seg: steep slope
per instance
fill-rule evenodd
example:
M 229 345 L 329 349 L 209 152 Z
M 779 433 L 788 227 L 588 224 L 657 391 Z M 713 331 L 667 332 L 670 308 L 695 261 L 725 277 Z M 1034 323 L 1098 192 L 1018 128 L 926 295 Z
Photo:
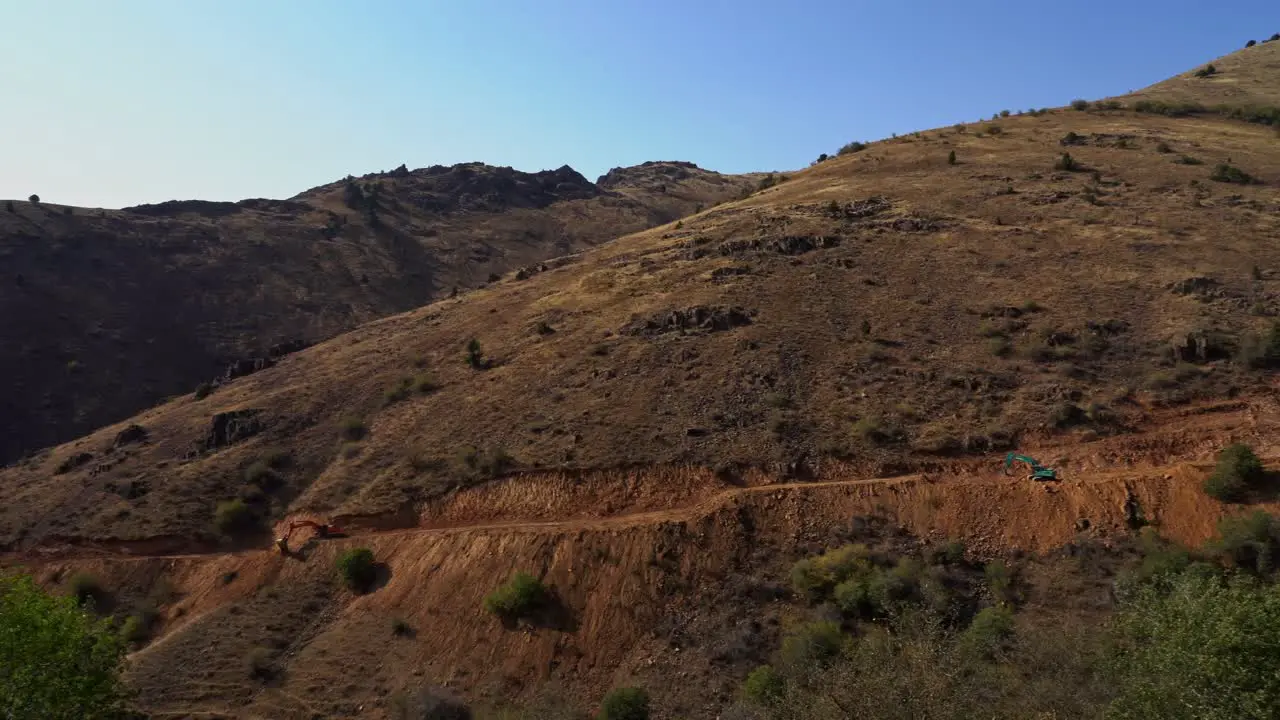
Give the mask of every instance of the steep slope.
M 477 701 L 529 696 L 553 682 L 584 710 L 608 687 L 633 680 L 660 690 L 657 717 L 716 718 L 798 611 L 782 601 L 788 563 L 835 543 L 864 538 L 869 516 L 925 541 L 962 537 L 978 556 L 1069 547 L 1036 602 L 1047 616 L 1106 610 L 1110 572 L 1081 576 L 1081 566 L 1116 548 L 1144 521 L 1188 543 L 1209 538 L 1217 519 L 1240 511 L 1207 498 L 1200 487 L 1214 453 L 1232 441 L 1251 442 L 1274 468 L 1280 411 L 1272 369 L 1279 363 L 1280 147 L 1268 126 L 1209 112 L 1180 117 L 1107 108 L 1060 109 L 889 140 L 821 163 L 745 199 L 512 274 L 482 288 L 365 325 L 218 388 L 206 398 L 184 397 L 0 471 L 0 544 L 52 587 L 80 569 L 98 573 L 123 599 L 166 594 L 157 639 L 134 655 L 129 671 L 146 707 L 159 713 L 269 717 L 384 716 L 392 691 L 439 682 Z M 514 570 L 532 571 L 554 587 L 561 614 L 533 626 L 506 628 L 482 610 L 481 598 Z M 357 597 L 335 587 L 331 573 L 338 551 L 366 545 L 385 566 L 376 591 Z M 332 518 L 354 537 L 323 542 L 301 537 L 290 557 L 264 550 L 290 517 Z M 1004 451 L 1016 447 L 1058 468 L 1063 482 L 1044 485 L 998 474 Z M 216 503 L 243 500 L 258 527 L 214 531 Z M 243 669 L 258 644 L 281 670 L 268 684 Z M 1251 49 L 1223 61 L 1243 73 L 1263 54 Z M 1220 173 L 1221 163 L 1244 170 L 1255 182 Z M 395 637 L 396 617 L 420 632 Z
M 570 168 L 529 174 L 475 163 L 377 174 L 323 186 L 286 201 L 248 200 L 234 204 L 186 201 L 108 211 L 9 201 L 0 216 L 0 338 L 0 371 L 8 390 L 0 399 L 0 463 L 84 433 L 212 380 L 237 361 L 278 356 L 297 344 L 325 339 L 369 320 L 413 308 L 462 288 L 477 287 L 506 272 L 673 219 L 742 194 L 756 179 L 725 176 L 684 163 L 656 163 L 611 173 L 607 183 L 593 184 Z M 265 364 L 249 361 L 231 375 Z

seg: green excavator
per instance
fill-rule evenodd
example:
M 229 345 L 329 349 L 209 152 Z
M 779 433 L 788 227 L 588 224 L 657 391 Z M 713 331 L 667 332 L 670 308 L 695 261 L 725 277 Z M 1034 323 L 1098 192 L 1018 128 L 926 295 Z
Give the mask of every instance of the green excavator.
M 1009 453 L 1005 458 L 1004 469 L 1006 475 L 1010 474 L 1010 470 L 1015 462 L 1020 462 L 1025 463 L 1030 466 L 1031 471 L 1027 476 L 1027 480 L 1042 481 L 1054 481 L 1058 479 L 1057 472 L 1054 470 L 1041 465 L 1038 461 L 1030 457 L 1013 453 Z

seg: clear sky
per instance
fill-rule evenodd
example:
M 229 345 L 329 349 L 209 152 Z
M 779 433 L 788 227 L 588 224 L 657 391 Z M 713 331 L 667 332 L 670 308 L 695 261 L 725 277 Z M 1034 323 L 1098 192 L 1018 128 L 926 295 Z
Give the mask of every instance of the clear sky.
M 176 199 L 234 200 L 249 197 L 286 197 L 345 175 L 395 168 L 478 161 L 532 171 L 568 164 L 592 179 L 613 167 L 657 159 L 688 160 L 724 172 L 795 169 L 853 139 L 866 140 L 977 119 L 1003 109 L 1064 105 L 1075 97 L 1096 98 L 1135 90 L 1280 31 L 1280 4 L 1273 0 L 984 0 L 768 0 L 0 0 L 0 198 L 24 198 L 34 192 L 50 203 L 111 207 Z

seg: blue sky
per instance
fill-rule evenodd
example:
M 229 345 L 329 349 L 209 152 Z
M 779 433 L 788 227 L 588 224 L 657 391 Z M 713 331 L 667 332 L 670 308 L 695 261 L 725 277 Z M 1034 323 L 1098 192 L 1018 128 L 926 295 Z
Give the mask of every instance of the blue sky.
M 715 0 L 342 0 L 0 0 L 0 198 L 24 198 L 33 192 L 52 203 L 110 207 L 187 198 L 286 197 L 349 174 L 477 160 L 531 171 L 569 164 L 593 180 L 611 167 L 658 159 L 688 160 L 724 172 L 796 168 L 852 139 L 867 140 L 984 117 L 1002 109 L 1064 105 L 1074 97 L 1097 98 L 1136 89 L 1280 31 L 1280 7 L 1272 0 L 1021 1 L 887 0 L 882 2 Z

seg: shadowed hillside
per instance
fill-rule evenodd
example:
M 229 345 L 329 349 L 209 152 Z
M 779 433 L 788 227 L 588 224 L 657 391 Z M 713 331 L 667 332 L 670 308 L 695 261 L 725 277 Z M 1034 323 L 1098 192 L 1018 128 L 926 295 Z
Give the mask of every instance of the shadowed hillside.
M 0 401 L 0 462 L 73 437 L 213 380 L 240 361 L 232 376 L 277 357 L 298 344 L 325 339 L 361 323 L 478 286 L 517 268 L 587 248 L 611 238 L 668 221 L 740 195 L 755 179 L 719 175 L 686 163 L 654 163 L 613 171 L 597 186 L 569 168 L 532 174 L 474 163 L 409 171 L 404 168 L 316 188 L 290 200 L 248 200 L 236 203 L 177 201 L 113 211 L 11 201 L 0 212 L 0 338 L 0 369 L 7 389 Z

